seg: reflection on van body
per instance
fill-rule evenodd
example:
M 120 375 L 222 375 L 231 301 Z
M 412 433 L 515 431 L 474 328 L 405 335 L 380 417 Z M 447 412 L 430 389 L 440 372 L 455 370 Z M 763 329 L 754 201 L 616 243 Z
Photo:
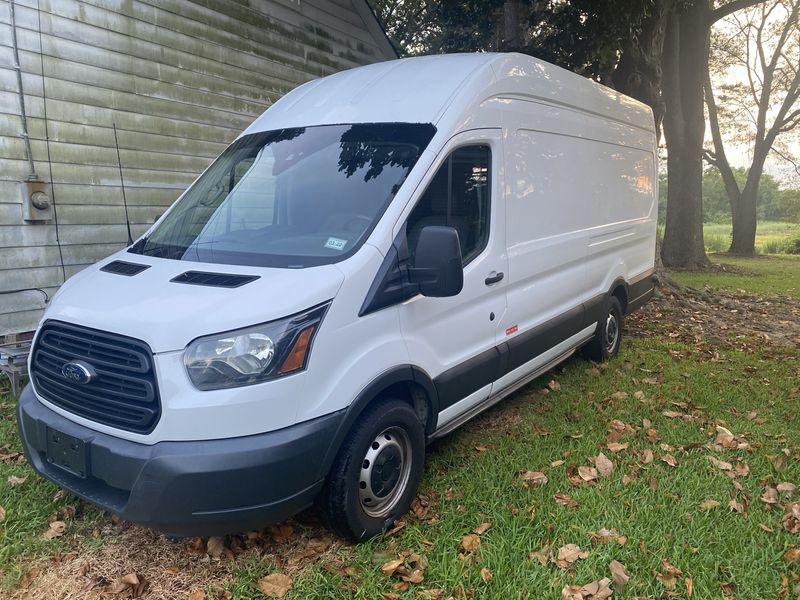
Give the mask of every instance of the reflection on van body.
M 647 106 L 559 68 L 519 54 L 466 54 L 405 59 L 358 68 L 301 85 L 260 116 L 194 183 L 142 238 L 125 250 L 74 276 L 57 294 L 37 330 L 30 361 L 31 382 L 19 399 L 19 429 L 30 464 L 46 478 L 119 516 L 177 535 L 209 535 L 259 528 L 315 504 L 325 524 L 341 536 L 362 541 L 380 532 L 408 509 L 422 475 L 426 443 L 449 432 L 578 351 L 595 360 L 613 359 L 619 349 L 624 317 L 652 297 L 657 205 L 656 139 L 652 115 Z

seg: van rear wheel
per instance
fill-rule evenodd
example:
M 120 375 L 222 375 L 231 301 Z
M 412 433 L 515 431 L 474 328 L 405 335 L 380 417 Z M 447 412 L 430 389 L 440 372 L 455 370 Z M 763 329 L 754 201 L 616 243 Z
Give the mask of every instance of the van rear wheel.
M 599 362 L 613 358 L 618 353 L 621 343 L 623 320 L 623 315 L 620 301 L 613 294 L 607 301 L 604 316 L 598 321 L 594 337 L 583 349 L 583 353 L 586 358 Z
M 355 541 L 364 541 L 380 533 L 408 510 L 415 495 L 422 476 L 425 451 L 424 429 L 412 407 L 407 403 L 397 399 L 388 399 L 368 408 L 356 423 L 338 453 L 317 503 L 318 510 L 326 527 L 342 537 Z

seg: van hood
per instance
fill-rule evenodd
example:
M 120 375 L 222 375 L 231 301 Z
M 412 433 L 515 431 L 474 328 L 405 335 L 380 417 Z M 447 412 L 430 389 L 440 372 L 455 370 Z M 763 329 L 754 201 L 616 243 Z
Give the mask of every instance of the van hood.
M 342 272 L 334 264 L 302 269 L 269 268 L 188 262 L 135 255 L 123 251 L 80 272 L 65 283 L 44 315 L 44 319 L 55 319 L 132 337 L 146 342 L 155 353 L 183 350 L 187 344 L 198 337 L 280 319 L 331 299 L 336 295 L 344 279 Z M 170 280 L 189 271 L 257 276 L 254 280 L 234 288 L 171 282 Z M 114 261 L 123 261 L 149 267 L 134 275 L 129 276 L 100 270 Z

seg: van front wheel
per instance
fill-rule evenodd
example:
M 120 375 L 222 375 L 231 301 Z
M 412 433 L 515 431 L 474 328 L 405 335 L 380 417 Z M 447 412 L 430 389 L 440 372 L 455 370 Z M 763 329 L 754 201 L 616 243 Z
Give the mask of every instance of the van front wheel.
M 425 451 L 424 429 L 410 404 L 392 398 L 369 407 L 357 422 L 344 442 L 335 460 L 317 503 L 324 525 L 337 534 L 352 541 L 364 541 L 381 532 L 409 509 L 422 476 Z
M 604 316 L 597 324 L 594 337 L 582 350 L 585 357 L 598 362 L 612 358 L 618 353 L 621 342 L 623 319 L 622 309 L 618 298 L 612 295 L 607 301 Z

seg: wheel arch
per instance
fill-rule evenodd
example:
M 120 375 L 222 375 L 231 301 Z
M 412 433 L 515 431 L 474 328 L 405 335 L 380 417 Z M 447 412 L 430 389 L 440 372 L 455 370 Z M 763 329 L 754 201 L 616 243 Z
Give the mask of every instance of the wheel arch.
M 619 300 L 622 310 L 622 314 L 626 315 L 627 313 L 629 297 L 628 284 L 621 276 L 620 278 L 615 279 L 608 291 L 607 295 L 607 299 L 613 296 Z
M 326 476 L 347 435 L 364 411 L 375 402 L 388 395 L 395 395 L 400 399 L 408 401 L 422 421 L 426 436 L 430 436 L 436 428 L 438 417 L 438 396 L 433 381 L 425 371 L 415 365 L 403 365 L 387 370 L 367 385 L 357 396 L 346 410 L 343 418 L 330 444 L 321 466 L 321 478 Z

